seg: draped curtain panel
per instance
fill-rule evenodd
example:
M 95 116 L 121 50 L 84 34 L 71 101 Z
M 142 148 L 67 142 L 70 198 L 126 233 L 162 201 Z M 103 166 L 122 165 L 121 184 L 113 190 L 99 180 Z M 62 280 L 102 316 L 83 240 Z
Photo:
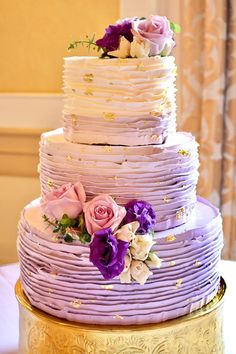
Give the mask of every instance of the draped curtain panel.
M 200 176 L 198 193 L 209 200 L 221 209 L 223 220 L 225 240 L 225 245 L 223 253 L 224 258 L 236 259 L 236 0 L 182 0 L 181 4 L 182 10 L 182 32 L 180 40 L 180 61 L 181 65 L 180 82 L 180 95 L 179 125 L 183 130 L 190 131 L 196 136 L 200 145 Z

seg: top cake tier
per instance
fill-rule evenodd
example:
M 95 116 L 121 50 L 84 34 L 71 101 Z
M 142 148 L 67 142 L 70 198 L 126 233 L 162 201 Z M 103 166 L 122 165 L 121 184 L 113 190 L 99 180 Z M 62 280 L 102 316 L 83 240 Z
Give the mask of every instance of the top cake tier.
M 133 145 L 162 144 L 165 140 L 169 133 L 175 132 L 176 120 L 175 88 L 176 66 L 173 56 L 162 57 L 158 56 L 138 59 L 134 58 L 120 59 L 102 59 L 95 57 L 65 57 L 64 72 L 64 87 L 65 97 L 63 114 L 65 138 L 72 142 L 90 144 Z

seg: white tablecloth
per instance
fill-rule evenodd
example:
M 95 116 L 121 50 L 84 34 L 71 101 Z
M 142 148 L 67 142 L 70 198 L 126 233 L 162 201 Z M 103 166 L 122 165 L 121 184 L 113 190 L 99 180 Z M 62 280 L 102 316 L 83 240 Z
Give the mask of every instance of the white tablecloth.
M 10 264 L 12 265 L 1 266 L 0 269 L 0 354 L 18 354 L 18 308 L 14 293 L 14 287 L 19 275 L 19 268 L 17 264 Z M 224 325 L 225 347 L 225 354 L 236 354 L 236 262 L 225 261 L 221 261 L 220 268 L 221 266 L 221 273 L 227 284 L 227 292 L 224 307 Z M 206 354 L 212 354 L 210 353 L 203 353 Z

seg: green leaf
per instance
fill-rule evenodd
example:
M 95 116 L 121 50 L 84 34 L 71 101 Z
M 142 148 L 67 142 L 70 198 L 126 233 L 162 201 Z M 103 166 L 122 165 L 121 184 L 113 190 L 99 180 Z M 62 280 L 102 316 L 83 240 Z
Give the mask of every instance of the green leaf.
M 86 244 L 91 242 L 91 235 L 90 235 L 87 233 L 82 233 L 84 234 L 80 234 L 79 237 L 80 241 L 82 244 Z
M 77 226 L 79 224 L 79 220 L 77 219 L 70 219 L 70 226 L 73 227 Z
M 180 33 L 181 31 L 181 26 L 180 25 L 170 21 L 170 28 L 176 33 Z
M 53 233 L 58 233 L 60 231 L 60 227 L 55 227 L 57 228 L 53 229 Z
M 68 51 L 69 50 L 77 48 L 77 44 L 79 44 L 75 41 L 71 43 L 70 43 L 68 47 Z
M 64 238 L 64 241 L 68 243 L 72 243 L 73 242 L 73 238 L 70 236 L 72 235 L 66 234 Z
M 141 17 L 140 20 L 145 20 L 147 18 L 145 17 Z
M 69 227 L 71 223 L 71 219 L 69 218 L 67 214 L 64 214 L 61 220 L 60 221 L 60 225 L 62 225 L 64 227 Z

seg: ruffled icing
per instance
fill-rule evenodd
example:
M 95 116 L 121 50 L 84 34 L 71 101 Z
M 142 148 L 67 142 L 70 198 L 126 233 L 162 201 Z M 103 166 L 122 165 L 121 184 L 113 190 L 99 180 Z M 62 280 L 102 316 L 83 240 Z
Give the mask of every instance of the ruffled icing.
M 179 133 L 169 136 L 165 144 L 161 145 L 135 146 L 117 146 L 74 144 L 65 140 L 61 129 L 42 134 L 40 149 L 40 173 L 41 187 L 43 195 L 53 188 L 69 182 L 75 183 L 79 180 L 84 186 L 88 200 L 99 194 L 106 193 L 115 198 L 117 204 L 123 205 L 133 199 L 143 200 L 149 202 L 155 210 L 157 218 L 156 230 L 164 230 L 184 223 L 189 219 L 196 202 L 196 186 L 198 178 L 198 168 L 199 164 L 197 148 L 198 144 L 190 133 Z
M 176 68 L 173 57 L 156 57 L 137 59 L 101 59 L 94 57 L 65 57 L 64 72 L 64 89 L 65 95 L 63 115 L 63 122 L 65 137 L 69 141 L 88 144 L 134 145 L 159 144 L 163 143 L 168 135 L 176 131 L 176 112 L 175 95 L 176 91 L 175 84 Z
M 196 209 L 190 221 L 184 225 L 155 234 L 156 243 L 154 249 L 163 260 L 161 268 L 153 270 L 153 274 L 144 286 L 135 283 L 129 284 L 121 284 L 117 278 L 108 282 L 104 280 L 98 270 L 89 260 L 89 247 L 78 243 L 68 244 L 55 242 L 52 231 L 42 221 L 42 213 L 39 199 L 26 207 L 22 214 L 19 226 L 18 251 L 20 260 L 21 278 L 24 290 L 32 304 L 50 314 L 73 321 L 84 323 L 105 324 L 112 325 L 116 324 L 123 325 L 155 323 L 178 317 L 189 313 L 201 307 L 214 297 L 218 289 L 220 276 L 218 271 L 218 267 L 223 240 L 221 218 L 218 210 L 205 200 L 199 198 Z

